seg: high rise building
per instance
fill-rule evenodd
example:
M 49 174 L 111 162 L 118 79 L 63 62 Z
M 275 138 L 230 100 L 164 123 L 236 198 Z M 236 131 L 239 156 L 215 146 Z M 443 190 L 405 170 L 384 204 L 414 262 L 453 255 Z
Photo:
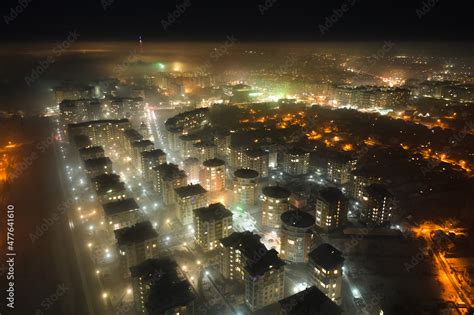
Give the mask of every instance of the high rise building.
M 165 205 L 169 205 L 174 204 L 176 200 L 175 195 L 175 189 L 179 187 L 183 187 L 187 185 L 187 177 L 184 171 L 180 170 L 177 165 L 170 163 L 166 163 L 153 168 L 154 173 L 153 180 L 153 185 L 154 189 L 162 198 L 162 200 Z
M 286 211 L 281 216 L 281 220 L 280 241 L 281 245 L 280 252 L 280 256 L 283 260 L 298 263 L 307 262 L 308 254 L 314 239 L 313 231 L 315 220 L 314 216 L 302 211 L 296 210 L 294 211 Z
M 308 173 L 309 165 L 310 153 L 303 150 L 299 148 L 292 148 L 294 149 L 289 149 L 283 152 L 283 169 L 287 174 L 294 175 L 302 175 Z
M 393 209 L 393 205 L 394 199 L 392 194 L 388 191 L 384 185 L 380 184 L 373 184 L 366 187 L 364 191 L 363 202 L 363 207 L 361 211 L 360 219 L 367 224 L 376 225 L 381 225 L 389 223 L 392 215 Z
M 183 169 L 185 172 L 188 178 L 188 183 L 192 183 L 194 184 L 199 183 L 199 179 L 201 167 L 201 163 L 200 163 L 199 159 L 198 159 L 194 157 L 186 158 L 183 162 Z
M 163 259 L 149 259 L 136 266 L 130 267 L 134 300 L 134 305 L 136 314 L 158 314 L 163 315 L 194 314 L 194 303 L 195 297 L 190 284 L 179 270 L 176 262 L 164 257 Z
M 200 184 L 208 191 L 221 191 L 225 189 L 225 185 L 226 171 L 225 162 L 222 160 L 214 158 L 214 159 L 207 160 L 203 162 L 203 165 L 200 171 Z
M 139 222 L 140 216 L 140 209 L 137 203 L 133 198 L 126 199 L 107 203 L 102 205 L 104 212 L 105 220 L 109 225 L 112 230 L 115 230 L 134 225 Z
M 246 149 L 245 147 L 233 145 L 230 145 L 229 150 L 228 162 L 230 167 L 234 169 L 239 169 L 243 167 L 243 155 Z
M 131 155 L 133 166 L 138 170 L 142 170 L 141 153 L 146 151 L 150 151 L 154 149 L 154 143 L 149 140 L 138 140 L 140 141 L 135 141 L 131 143 L 132 153 L 132 157 Z
M 68 125 L 68 133 L 71 139 L 79 135 L 86 135 L 91 141 L 92 145 L 97 146 L 102 146 L 105 148 L 112 148 L 120 145 L 123 140 L 123 134 L 125 130 L 130 128 L 130 123 L 128 119 L 121 119 L 119 120 L 101 120 L 91 121 Z
M 245 207 L 248 206 L 252 206 L 256 204 L 257 189 L 259 174 L 258 172 L 253 170 L 247 169 L 239 169 L 234 172 L 233 186 L 234 202 L 237 205 Z
M 123 142 L 122 144 L 125 151 L 130 157 L 130 159 L 133 153 L 132 150 L 132 143 L 133 143 L 137 141 L 145 140 L 144 139 L 143 135 L 136 130 L 134 129 L 125 129 L 123 133 Z
M 329 244 L 322 244 L 309 253 L 309 264 L 313 282 L 315 286 L 329 298 L 337 304 L 341 306 L 342 300 L 341 290 L 342 288 L 342 276 L 343 270 L 342 270 L 344 259 L 341 252 Z
M 217 153 L 217 147 L 215 144 L 207 142 L 201 141 L 200 142 L 193 144 L 193 152 L 195 153 L 191 154 L 196 157 L 202 162 L 207 161 L 205 160 L 213 159 L 216 157 Z
M 121 269 L 125 276 L 129 276 L 130 267 L 140 264 L 146 260 L 157 257 L 158 251 L 158 234 L 149 221 L 143 221 L 129 227 L 127 227 L 114 231 L 120 256 L 120 261 Z
M 356 159 L 353 158 L 345 154 L 338 154 L 335 156 L 330 158 L 327 163 L 327 168 L 326 173 L 329 181 L 338 185 L 345 185 L 349 183 L 351 178 L 351 172 L 355 169 L 356 163 Z
M 322 231 L 329 232 L 343 225 L 347 220 L 348 204 L 346 199 L 342 193 L 338 188 L 332 187 L 327 187 L 319 192 L 318 196 L 316 198 L 316 207 L 315 212 L 316 224 Z
M 208 123 L 209 119 L 209 108 L 199 108 L 194 110 L 183 112 L 168 119 L 165 123 L 165 128 L 167 129 L 180 128 L 184 134 L 190 133 L 194 131 L 199 129 Z
M 113 174 L 104 174 L 93 178 L 93 180 L 96 192 L 98 198 L 101 203 L 106 203 L 126 199 L 127 195 L 128 194 L 124 183 L 120 181 L 120 176 Z
M 89 159 L 84 161 L 84 165 L 85 169 L 87 175 L 91 178 L 98 176 L 102 174 L 108 174 L 113 173 L 112 164 L 112 162 L 109 157 L 98 157 L 100 158 Z
M 162 150 L 158 149 L 153 149 L 155 150 L 145 151 L 141 153 L 141 170 L 144 177 L 147 181 L 153 181 L 154 173 L 153 168 L 158 166 L 167 162 L 166 155 Z
M 90 159 L 105 157 L 105 153 L 103 147 L 99 146 L 88 146 L 90 147 L 81 148 L 79 149 L 79 153 L 82 160 L 83 161 Z
M 285 263 L 278 257 L 278 253 L 274 248 L 266 252 L 256 261 L 250 262 L 244 267 L 245 295 L 245 301 L 250 310 L 254 312 L 266 306 L 277 302 L 284 297 L 284 267 Z
M 268 177 L 269 157 L 269 153 L 260 149 L 255 149 L 251 150 L 243 151 L 242 158 L 242 168 L 252 169 L 258 172 L 262 178 Z
M 199 134 L 195 133 L 193 134 L 186 134 L 182 135 L 177 139 L 179 139 L 177 143 L 177 148 L 184 159 L 192 157 L 195 157 L 199 159 L 199 157 L 195 156 L 195 149 L 194 145 L 200 143 L 201 141 L 201 137 Z
M 372 184 L 380 182 L 381 178 L 369 175 L 368 173 L 360 169 L 356 170 L 352 173 L 352 178 L 350 190 L 351 196 L 360 202 L 362 202 L 364 194 L 365 188 Z
M 94 87 L 90 86 L 74 86 L 70 84 L 64 84 L 64 85 L 56 87 L 54 89 L 55 98 L 58 105 L 65 100 L 70 100 L 89 99 L 95 97 Z
M 288 190 L 282 187 L 278 186 L 267 186 L 262 189 L 263 198 L 262 209 L 262 225 L 267 227 L 279 229 L 281 224 L 280 218 L 282 214 L 289 209 L 289 198 L 291 194 Z
M 196 209 L 193 212 L 195 236 L 196 243 L 205 251 L 211 251 L 218 248 L 218 244 L 219 240 L 226 237 L 232 233 L 232 212 L 227 209 L 220 203 L 215 203 L 208 206 Z
M 313 286 L 279 301 L 280 307 L 280 315 L 338 315 L 342 314 L 342 309 L 315 286 Z
M 229 146 L 230 148 L 231 140 L 231 134 L 229 131 L 223 130 L 217 130 L 214 137 L 214 142 L 216 143 L 217 149 L 217 156 L 222 159 L 227 159 L 230 153 Z
M 176 197 L 176 203 L 178 207 L 178 217 L 180 221 L 183 225 L 192 224 L 193 222 L 193 210 L 207 206 L 207 192 L 199 183 L 194 185 L 189 185 L 181 187 L 175 189 Z
M 243 282 L 245 286 L 245 301 L 252 311 L 256 310 L 273 303 L 284 297 L 284 267 L 285 263 L 278 257 L 277 252 L 273 249 L 269 250 L 260 241 L 260 236 L 248 231 L 243 232 L 235 232 L 228 236 L 220 240 L 221 254 L 220 259 L 220 270 L 222 275 L 227 279 Z

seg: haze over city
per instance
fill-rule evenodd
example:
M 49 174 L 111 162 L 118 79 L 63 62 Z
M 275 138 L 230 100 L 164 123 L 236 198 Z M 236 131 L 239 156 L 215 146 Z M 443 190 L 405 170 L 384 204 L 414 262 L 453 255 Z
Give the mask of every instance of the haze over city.
M 1 314 L 141 314 L 292 315 L 473 314 L 474 300 L 473 219 L 474 117 L 473 32 L 472 9 L 463 1 L 327 1 L 315 3 L 276 0 L 205 4 L 189 0 L 161 3 L 119 1 L 11 1 L 2 2 L 0 61 L 0 256 Z

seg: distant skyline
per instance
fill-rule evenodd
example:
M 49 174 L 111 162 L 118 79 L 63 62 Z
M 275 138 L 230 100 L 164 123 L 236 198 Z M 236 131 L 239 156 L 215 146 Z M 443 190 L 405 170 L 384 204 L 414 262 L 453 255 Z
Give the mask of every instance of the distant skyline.
M 1 3 L 0 41 L 27 41 L 60 40 L 70 31 L 75 30 L 81 34 L 81 40 L 134 40 L 141 36 L 146 40 L 219 40 L 227 35 L 233 35 L 243 40 L 254 40 L 258 41 L 279 40 L 329 41 L 338 40 L 381 40 L 385 39 L 400 40 L 463 40 L 472 41 L 473 28 L 471 13 L 468 2 L 431 0 L 417 1 L 369 1 L 355 0 L 314 2 L 304 1 L 267 0 L 209 3 L 196 2 L 192 0 L 169 1 L 165 3 L 158 1 L 95 0 L 69 1 L 28 1 L 8 0 Z

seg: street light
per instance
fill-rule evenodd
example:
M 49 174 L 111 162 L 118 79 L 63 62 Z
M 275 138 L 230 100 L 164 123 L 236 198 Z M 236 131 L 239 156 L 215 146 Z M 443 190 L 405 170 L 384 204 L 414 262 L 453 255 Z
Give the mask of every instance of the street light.
M 105 299 L 109 296 L 108 295 L 105 291 L 102 295 L 102 298 Z

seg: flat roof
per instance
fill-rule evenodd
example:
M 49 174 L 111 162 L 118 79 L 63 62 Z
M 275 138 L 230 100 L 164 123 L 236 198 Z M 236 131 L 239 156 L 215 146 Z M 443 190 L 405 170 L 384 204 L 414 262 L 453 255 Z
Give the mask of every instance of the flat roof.
M 297 210 L 290 210 L 292 211 L 287 211 L 282 214 L 281 217 L 281 221 L 287 225 L 300 228 L 309 228 L 314 225 L 315 221 L 315 217 L 310 214 L 309 213 Z
M 101 182 L 97 183 L 97 193 L 100 195 L 104 194 L 110 191 L 124 191 L 126 190 L 125 185 L 123 182 L 117 181 L 111 181 L 113 180 L 109 181 Z
M 159 157 L 166 156 L 166 153 L 160 149 L 154 149 L 152 150 L 141 152 L 141 156 L 146 159 L 158 158 Z
M 329 203 L 332 203 L 345 200 L 345 198 L 341 190 L 335 187 L 327 187 L 320 191 L 319 192 L 319 197 Z
M 102 146 L 88 146 L 90 147 L 81 148 L 79 149 L 79 153 L 82 155 L 88 154 L 103 153 L 104 153 L 104 150 Z
M 87 170 L 104 167 L 105 166 L 113 164 L 109 157 L 100 157 L 98 158 L 88 159 L 84 161 L 85 167 Z
M 127 227 L 114 231 L 115 235 L 118 245 L 129 245 L 144 242 L 151 239 L 156 238 L 158 234 L 152 225 L 150 221 L 143 221 L 129 227 Z
M 305 155 L 309 155 L 310 153 L 300 148 L 293 148 L 286 150 L 286 153 L 290 155 L 298 155 L 296 156 Z
M 251 276 L 255 277 L 264 275 L 265 273 L 271 269 L 278 269 L 284 266 L 285 262 L 279 258 L 278 253 L 275 249 L 271 249 L 261 256 L 261 258 L 256 261 L 251 260 L 245 268 Z
M 99 185 L 104 182 L 120 182 L 120 177 L 118 174 L 112 173 L 110 174 L 103 174 L 93 177 L 92 180 L 95 184 Z
M 150 146 L 154 147 L 154 143 L 152 141 L 148 140 L 136 140 L 138 141 L 133 141 L 131 144 L 132 147 L 146 147 Z
M 182 178 L 186 176 L 186 173 L 182 170 L 179 169 L 178 165 L 171 163 L 164 163 L 152 168 L 155 170 L 159 172 L 159 176 L 163 179 L 167 179 Z
M 192 184 L 183 187 L 175 188 L 175 191 L 177 195 L 181 198 L 187 197 L 206 193 L 208 191 L 199 184 Z
M 90 125 L 94 125 L 105 124 L 109 123 L 112 124 L 116 124 L 129 123 L 129 120 L 127 119 L 104 119 L 102 120 L 96 120 L 83 122 L 72 124 L 68 124 L 68 128 L 75 128 L 86 127 Z
M 259 172 L 255 170 L 249 169 L 239 169 L 234 172 L 234 176 L 236 177 L 249 179 L 256 178 L 259 176 Z
M 215 204 L 211 204 L 207 207 L 204 207 L 196 209 L 193 210 L 194 214 L 202 220 L 205 221 L 209 222 L 210 221 L 214 221 L 229 217 L 232 217 L 232 212 L 226 208 L 223 204 L 219 203 L 213 203 Z
M 216 167 L 225 165 L 225 161 L 222 160 L 217 158 L 212 158 L 214 159 L 209 159 L 203 162 L 203 166 L 208 167 Z
M 366 193 L 376 198 L 382 198 L 386 197 L 390 198 L 393 196 L 392 195 L 387 189 L 384 185 L 375 183 L 370 185 L 365 188 Z
M 308 254 L 309 260 L 316 265 L 320 266 L 326 270 L 331 270 L 343 264 L 344 260 L 342 253 L 330 244 L 324 243 L 319 246 L 313 250 Z
M 267 186 L 262 189 L 262 193 L 266 196 L 272 198 L 280 199 L 289 198 L 291 194 L 291 192 L 285 188 L 284 188 L 280 186 Z
M 254 157 L 252 158 L 264 156 L 266 155 L 269 155 L 269 153 L 261 149 L 252 149 L 244 152 L 244 154 L 248 156 L 249 157 Z
M 329 298 L 315 286 L 313 286 L 279 301 L 281 309 L 287 312 L 284 314 L 295 315 L 337 315 L 342 314 L 342 309 Z
M 139 207 L 135 200 L 133 198 L 129 198 L 127 199 L 121 200 L 108 203 L 102 205 L 105 213 L 107 215 L 112 215 L 124 212 L 135 211 L 139 209 Z

